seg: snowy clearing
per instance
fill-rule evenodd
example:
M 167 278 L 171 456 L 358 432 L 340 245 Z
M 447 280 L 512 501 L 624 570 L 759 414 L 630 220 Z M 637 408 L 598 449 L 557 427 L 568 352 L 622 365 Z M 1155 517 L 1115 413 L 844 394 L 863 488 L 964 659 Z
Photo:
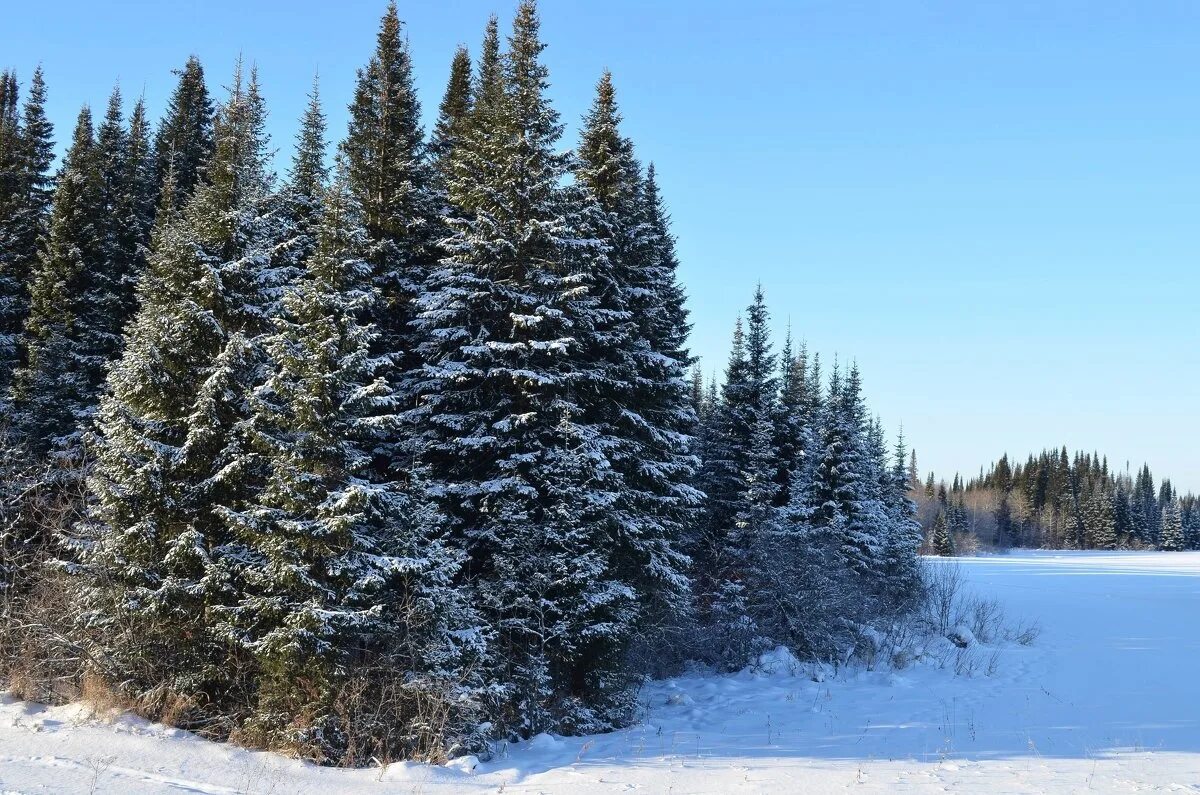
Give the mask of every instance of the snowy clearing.
M 1037 619 L 1044 630 L 1034 646 L 1004 645 L 994 675 L 963 677 L 929 663 L 896 672 L 863 672 L 814 683 L 805 671 L 794 677 L 785 663 L 776 670 L 719 677 L 684 677 L 655 684 L 644 691 L 645 722 L 621 732 L 584 738 L 536 737 L 471 770 L 463 759 L 445 768 L 411 764 L 352 771 L 317 768 L 269 754 L 249 752 L 127 717 L 98 722 L 79 707 L 45 708 L 8 699 L 0 702 L 0 793 L 316 793 L 599 793 L 639 791 L 651 793 L 819 792 L 1065 792 L 1200 791 L 1200 632 L 1200 553 L 1028 553 L 958 560 L 975 592 L 1001 600 L 1011 619 Z

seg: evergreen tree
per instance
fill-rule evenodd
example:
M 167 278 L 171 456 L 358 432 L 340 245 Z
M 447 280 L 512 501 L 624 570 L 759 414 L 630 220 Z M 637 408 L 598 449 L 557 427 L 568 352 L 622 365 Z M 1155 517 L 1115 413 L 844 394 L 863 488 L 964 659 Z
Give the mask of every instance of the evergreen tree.
M 322 212 L 322 203 L 330 171 L 326 163 L 326 118 L 320 102 L 318 80 L 315 76 L 309 99 L 301 119 L 292 163 L 283 193 L 285 208 L 293 232 L 287 257 L 298 267 L 312 256 L 315 251 Z
M 778 452 L 778 467 L 776 476 L 777 490 L 776 505 L 782 508 L 791 502 L 791 482 L 794 478 L 796 470 L 811 453 L 811 445 L 806 443 L 806 434 L 811 424 L 811 418 L 806 416 L 808 383 L 807 352 L 803 342 L 798 356 L 793 353 L 790 327 L 780 354 L 780 370 L 779 399 L 776 404 L 776 427 L 775 446 Z
M 53 159 L 53 128 L 46 115 L 46 88 L 42 71 L 39 66 L 34 72 L 19 124 L 17 119 L 18 85 L 14 74 L 9 73 L 4 81 L 3 119 L 0 123 L 0 187 L 4 190 L 0 194 L 0 404 L 6 398 L 14 371 L 23 361 L 20 339 L 29 309 L 29 288 L 39 261 L 39 240 L 47 231 L 54 181 L 51 174 Z
M 252 397 L 252 443 L 265 462 L 266 482 L 245 508 L 225 513 L 246 557 L 237 574 L 242 593 L 236 606 L 220 613 L 218 632 L 245 649 L 258 665 L 257 701 L 246 730 L 273 746 L 292 747 L 315 757 L 353 753 L 360 762 L 384 751 L 411 754 L 431 747 L 419 712 L 439 698 L 452 713 L 450 732 L 460 726 L 466 676 L 463 640 L 471 629 L 468 610 L 452 584 L 458 561 L 435 537 L 440 521 L 418 494 L 391 483 L 375 483 L 369 478 L 370 452 L 380 437 L 395 431 L 397 402 L 389 384 L 377 375 L 381 361 L 368 353 L 373 330 L 359 322 L 364 305 L 377 298 L 362 253 L 367 243 L 354 203 L 339 184 L 330 194 L 307 279 L 285 296 L 275 334 L 264 343 L 275 371 Z M 400 726 L 383 728 L 397 747 L 350 747 L 351 736 L 373 736 L 365 715 L 340 715 L 334 701 L 367 650 L 386 661 L 385 670 L 401 672 Z M 375 699 L 397 699 L 384 682 L 372 681 Z M 302 135 L 294 183 L 307 145 L 316 138 Z
M 129 690 L 164 685 L 196 702 L 198 711 L 215 710 L 239 694 L 229 681 L 241 668 L 222 638 L 215 636 L 216 615 L 236 601 L 235 574 L 245 555 L 220 513 L 240 510 L 256 485 L 258 469 L 247 439 L 248 393 L 262 380 L 265 361 L 258 343 L 292 274 L 271 259 L 286 234 L 271 191 L 264 107 L 254 76 L 245 84 L 240 65 L 216 125 L 216 146 L 207 181 L 183 207 L 160 214 L 148 271 L 140 287 L 140 309 L 129 327 L 123 357 L 113 366 L 99 413 L 97 459 L 89 485 L 96 501 L 84 557 L 91 577 L 81 621 L 107 654 Z
M 452 61 L 449 79 L 439 109 L 439 115 L 432 132 L 428 148 L 436 178 L 441 182 L 449 168 L 449 155 L 463 138 L 465 127 L 470 120 L 472 106 L 471 79 L 471 60 L 466 46 L 458 46 Z
M 205 82 L 203 66 L 195 55 L 189 57 L 182 70 L 176 71 L 179 81 L 169 100 L 154 140 L 157 183 L 162 187 L 171 176 L 171 194 L 164 197 L 164 203 L 174 207 L 181 207 L 197 186 L 212 177 L 205 171 L 215 149 L 214 130 L 214 111 Z
M 390 353 L 394 370 L 386 375 L 403 396 L 408 390 L 403 374 L 417 368 L 416 341 L 411 325 L 416 313 L 414 302 L 434 261 L 434 243 L 440 235 L 437 198 L 431 187 L 431 171 L 426 160 L 420 117 L 420 106 L 413 83 L 411 56 L 394 1 L 390 3 L 382 19 L 375 50 L 366 66 L 358 71 L 347 137 L 340 146 L 347 166 L 350 187 L 361 208 L 370 243 L 366 256 L 373 270 L 373 282 L 382 297 L 369 318 L 380 330 L 372 353 Z M 380 453 L 379 467 L 402 465 L 401 446 L 393 439 Z
M 597 86 L 596 97 L 584 122 L 574 173 L 582 194 L 576 199 L 581 220 L 604 247 L 604 255 L 593 257 L 589 289 L 596 303 L 590 337 L 593 347 L 582 354 L 596 363 L 599 380 L 579 390 L 587 417 L 602 433 L 607 457 L 623 481 L 613 525 L 618 572 L 636 587 L 646 622 L 659 627 L 686 611 L 688 586 L 684 572 L 687 563 L 678 551 L 682 533 L 691 523 L 700 498 L 690 485 L 695 465 L 687 447 L 697 419 L 689 402 L 685 373 L 690 360 L 683 346 L 687 318 L 660 316 L 674 276 L 673 245 L 658 195 L 647 195 L 630 141 L 622 136 L 611 75 L 605 72 Z M 685 323 L 683 331 L 666 329 L 670 323 Z
M 1092 549 L 1110 550 L 1116 548 L 1118 540 L 1113 499 L 1109 494 L 1097 487 L 1090 499 L 1090 511 L 1088 531 L 1088 543 Z
M 114 197 L 115 217 L 115 248 L 121 263 L 120 303 L 111 327 L 116 333 L 123 333 L 124 327 L 132 318 L 137 308 L 137 285 L 145 274 L 159 196 L 155 158 L 144 100 L 140 97 L 133 107 L 129 123 L 123 173 L 120 180 L 120 189 Z
M 949 529 L 946 513 L 942 511 L 938 511 L 935 518 L 930 539 L 930 547 L 935 555 L 942 556 L 954 556 L 953 539 Z
M 421 427 L 423 455 L 453 535 L 469 554 L 466 575 L 474 587 L 478 610 L 497 635 L 485 667 L 500 685 L 496 709 L 502 727 L 519 735 L 550 729 L 582 731 L 623 721 L 630 704 L 618 661 L 631 629 L 633 591 L 615 576 L 607 542 L 612 499 L 619 484 L 606 459 L 597 429 L 583 422 L 584 409 L 575 399 L 576 384 L 594 383 L 599 375 L 579 353 L 593 349 L 586 335 L 597 321 L 588 288 L 599 246 L 580 242 L 564 182 L 569 160 L 554 151 L 562 128 L 548 100 L 535 5 L 524 1 L 518 10 L 503 73 L 490 72 L 490 46 L 485 46 L 480 70 L 491 83 L 479 85 L 471 123 L 461 144 L 452 151 L 447 187 L 454 235 L 442 243 L 447 257 L 430 276 L 417 324 L 424 340 L 422 398 L 411 419 Z
M 1200 503 L 1194 498 L 1188 502 L 1188 510 L 1183 520 L 1183 530 L 1185 545 L 1187 549 L 1193 550 L 1200 549 Z
M 1172 498 L 1162 509 L 1161 524 L 1160 549 L 1167 551 L 1178 551 L 1186 548 L 1186 544 L 1178 500 Z
M 921 541 L 921 527 L 917 519 L 917 506 L 909 496 L 911 489 L 907 450 L 902 429 L 898 436 L 890 469 L 884 468 L 887 473 L 883 486 L 883 500 L 889 520 L 884 544 L 886 595 L 894 609 L 903 611 L 911 607 L 919 597 L 922 586 L 922 578 L 917 551 Z
M 866 420 L 857 365 L 844 380 L 835 364 L 823 421 L 823 432 L 813 488 L 814 522 L 825 527 L 838 526 L 841 534 L 838 543 L 842 565 L 869 590 L 873 591 L 881 585 L 882 529 L 884 525 L 881 506 L 873 488 L 870 456 L 866 446 Z
M 26 364 L 15 373 L 12 396 L 17 425 L 35 453 L 46 453 L 55 442 L 72 433 L 100 383 L 107 352 L 114 341 L 103 333 L 109 307 L 103 300 L 111 265 L 104 227 L 106 219 L 100 166 L 90 110 L 85 107 L 79 114 L 72 141 L 59 173 L 47 239 L 30 290 L 30 312 L 25 324 Z

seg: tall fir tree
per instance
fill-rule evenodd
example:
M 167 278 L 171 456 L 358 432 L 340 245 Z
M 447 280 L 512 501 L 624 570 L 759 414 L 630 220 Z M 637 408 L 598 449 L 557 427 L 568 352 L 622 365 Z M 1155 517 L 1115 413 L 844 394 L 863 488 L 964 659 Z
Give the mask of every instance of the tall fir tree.
M 917 551 L 920 545 L 922 532 L 917 516 L 917 505 L 909 496 L 912 489 L 910 478 L 908 454 L 903 432 L 901 428 L 892 455 L 891 468 L 884 468 L 883 499 L 888 519 L 884 548 L 886 585 L 885 595 L 890 607 L 898 612 L 903 612 L 913 607 L 920 596 L 923 584 Z
M 289 250 L 286 255 L 298 267 L 312 257 L 316 249 L 323 209 L 322 205 L 329 175 L 329 168 L 326 163 L 327 129 L 326 117 L 321 105 L 318 78 L 314 77 L 307 104 L 301 118 L 292 161 L 282 198 L 292 231 Z
M 444 177 L 449 167 L 449 158 L 453 150 L 463 138 L 465 127 L 470 121 L 472 106 L 472 67 L 469 52 L 465 46 L 458 46 L 452 61 L 450 75 L 439 108 L 439 114 L 432 131 L 428 149 L 435 177 L 444 191 Z
M 1161 532 L 1159 548 L 1165 551 L 1178 551 L 1186 548 L 1186 540 L 1178 500 L 1172 498 L 1164 506 L 1161 513 Z
M 116 249 L 122 261 L 120 303 L 114 327 L 120 334 L 137 310 L 137 285 L 145 274 L 160 191 L 156 174 L 156 162 L 144 98 L 140 98 L 135 102 L 129 121 L 124 167 L 120 190 L 115 197 L 116 231 Z
M 950 532 L 949 525 L 945 511 L 938 511 L 933 524 L 929 544 L 933 554 L 940 556 L 954 556 L 953 538 Z
M 649 196 L 631 142 L 622 135 L 612 76 L 606 72 L 598 82 L 595 99 L 584 121 L 574 171 L 581 194 L 577 202 L 588 209 L 592 234 L 604 247 L 604 255 L 594 257 L 589 288 L 597 304 L 596 323 L 590 330 L 593 348 L 583 353 L 600 367 L 600 380 L 580 392 L 587 417 L 602 431 L 607 456 L 624 483 L 613 516 L 613 541 L 622 578 L 635 584 L 643 614 L 643 640 L 651 641 L 656 629 L 675 624 L 688 606 L 687 560 L 678 551 L 684 530 L 691 524 L 701 497 L 690 485 L 695 465 L 688 448 L 696 420 L 687 394 L 686 369 L 690 361 L 683 347 L 687 319 L 661 317 L 667 311 L 666 294 L 674 279 L 673 243 L 657 196 Z M 686 324 L 668 334 L 665 327 L 670 321 Z

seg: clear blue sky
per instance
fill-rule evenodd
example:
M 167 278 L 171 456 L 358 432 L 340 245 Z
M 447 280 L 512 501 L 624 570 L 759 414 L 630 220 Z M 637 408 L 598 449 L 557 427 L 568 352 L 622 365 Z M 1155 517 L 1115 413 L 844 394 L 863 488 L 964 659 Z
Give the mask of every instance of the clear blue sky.
M 730 329 L 759 279 L 765 284 L 780 334 L 787 323 L 826 357 L 857 358 L 872 406 L 893 430 L 902 422 L 924 469 L 972 471 L 1005 450 L 1019 457 L 1046 444 L 1096 448 L 1116 463 L 1145 461 L 1184 488 L 1200 489 L 1200 311 L 1200 3 L 1086 1 L 926 2 L 543 0 L 542 18 L 555 101 L 572 135 L 602 68 L 613 70 L 629 133 L 643 158 L 656 161 L 671 209 L 696 325 L 693 344 L 708 369 L 723 367 Z M 127 96 L 143 91 L 153 112 L 159 112 L 175 80 L 169 72 L 194 51 L 219 91 L 239 51 L 258 63 L 282 160 L 287 154 L 312 73 L 319 69 L 333 133 L 341 137 L 355 69 L 369 56 L 383 1 L 231 0 L 55 0 L 6 7 L 1 59 L 24 77 L 43 62 L 60 141 L 82 102 L 100 106 L 118 77 Z M 402 2 L 427 118 L 437 107 L 455 44 L 465 42 L 475 51 L 488 13 L 495 10 L 506 25 L 516 0 Z

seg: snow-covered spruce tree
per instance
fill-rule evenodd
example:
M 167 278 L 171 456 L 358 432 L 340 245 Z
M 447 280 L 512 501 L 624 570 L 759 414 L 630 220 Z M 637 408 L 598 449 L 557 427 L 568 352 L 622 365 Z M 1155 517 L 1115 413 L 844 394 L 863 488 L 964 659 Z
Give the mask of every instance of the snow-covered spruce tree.
M 290 232 L 286 250 L 278 252 L 279 259 L 293 263 L 299 272 L 315 252 L 323 213 L 322 204 L 330 172 L 326 164 L 327 132 L 326 118 L 320 100 L 318 78 L 314 78 L 296 138 L 294 154 L 287 180 L 281 191 L 282 212 L 286 214 Z
M 213 610 L 235 604 L 234 576 L 245 555 L 217 509 L 238 510 L 255 487 L 255 461 L 247 442 L 248 390 L 262 381 L 264 358 L 257 344 L 292 272 L 276 266 L 271 255 L 288 234 L 271 191 L 263 104 L 253 75 L 246 85 L 239 66 L 216 126 L 216 149 L 206 169 L 209 178 L 182 208 L 167 207 L 158 217 L 152 256 L 139 290 L 140 308 L 127 332 L 124 354 L 113 366 L 99 413 L 96 462 L 89 482 L 96 506 L 80 546 L 87 575 L 81 621 L 84 634 L 106 664 L 103 673 L 141 700 L 148 714 L 167 708 L 170 697 L 182 698 L 184 723 L 229 711 L 221 705 L 246 695 L 229 687 L 240 668 L 225 640 L 213 634 Z M 218 721 L 207 727 L 218 734 L 229 726 Z
M 825 511 L 820 466 L 825 460 L 823 455 L 826 424 L 833 415 L 831 407 L 841 388 L 840 374 L 835 371 L 828 397 L 822 395 L 820 357 L 814 354 L 807 374 L 805 395 L 797 401 L 803 418 L 802 443 L 805 453 L 798 461 L 789 484 L 789 504 L 778 511 L 779 537 L 773 598 L 778 616 L 778 639 L 804 655 L 819 657 L 842 654 L 856 641 L 852 621 L 861 618 L 870 606 L 862 588 L 847 587 L 851 581 L 845 565 L 842 549 L 848 519 L 839 511 Z
M 472 621 L 454 581 L 459 561 L 437 538 L 440 522 L 416 486 L 371 481 L 371 448 L 396 430 L 395 397 L 389 384 L 378 376 L 381 361 L 368 352 L 374 330 L 358 320 L 378 294 L 370 284 L 370 270 L 361 256 L 368 244 L 356 204 L 339 180 L 327 195 L 316 253 L 308 264 L 308 278 L 285 296 L 274 334 L 264 342 L 275 371 L 252 399 L 252 445 L 265 464 L 266 480 L 260 492 L 243 508 L 224 511 L 243 556 L 237 572 L 238 604 L 219 611 L 216 632 L 247 651 L 256 665 L 256 701 L 242 733 L 246 739 L 321 760 L 360 765 L 373 758 L 439 757 L 466 732 L 472 694 L 465 690 Z M 447 715 L 442 727 L 428 721 L 431 714 Z
M 347 165 L 351 190 L 360 204 L 370 244 L 366 255 L 382 298 L 368 319 L 380 330 L 372 352 L 392 355 L 392 371 L 385 374 L 403 399 L 409 391 L 407 373 L 418 366 L 412 322 L 416 312 L 414 302 L 435 259 L 435 242 L 443 230 L 437 222 L 440 204 L 431 186 L 432 173 L 425 155 L 419 103 L 413 83 L 411 56 L 394 1 L 390 3 L 382 19 L 375 50 L 366 66 L 359 71 L 350 113 L 349 130 L 340 148 Z M 403 439 L 396 438 L 381 445 L 377 455 L 377 467 L 404 467 Z
M 132 319 L 137 307 L 137 286 L 145 273 L 160 191 L 156 175 L 156 164 L 144 99 L 139 97 L 131 112 L 118 191 L 112 197 L 115 216 L 115 250 L 121 261 L 121 302 L 118 306 L 117 319 L 110 327 L 119 335 L 123 333 L 125 325 Z
M 1088 502 L 1088 527 L 1087 544 L 1091 549 L 1109 550 L 1116 549 L 1118 540 L 1113 505 L 1113 496 L 1104 489 L 1100 484 L 1095 484 Z
M 587 336 L 598 321 L 588 287 L 600 246 L 580 238 L 564 184 L 569 159 L 554 150 L 562 128 L 545 95 L 547 82 L 535 4 L 520 4 L 501 72 L 485 42 L 471 123 L 460 145 L 453 150 L 447 184 L 455 233 L 441 244 L 447 255 L 429 278 L 418 321 L 424 367 L 419 405 L 411 417 L 420 426 L 423 458 L 429 466 L 432 490 L 450 520 L 452 535 L 469 555 L 464 578 L 473 589 L 478 610 L 494 636 L 484 670 L 500 687 L 492 708 L 498 731 L 525 735 L 543 730 L 592 731 L 626 720 L 631 699 L 621 668 L 621 652 L 629 636 L 633 591 L 616 576 L 610 554 L 608 514 L 620 482 L 607 463 L 597 429 L 586 423 L 577 388 L 594 383 L 598 373 L 584 354 L 593 348 Z
M 696 549 L 698 604 L 701 620 L 709 624 L 720 641 L 713 647 L 720 664 L 734 668 L 745 663 L 747 657 L 767 643 L 772 625 L 779 619 L 774 572 L 779 536 L 776 512 L 778 453 L 776 448 L 777 384 L 769 335 L 765 297 L 760 286 L 749 309 L 745 333 L 740 320 L 736 326 L 729 365 L 711 429 L 706 432 L 706 458 L 697 484 L 708 496 L 701 540 Z
M 885 574 L 885 596 L 888 608 L 902 613 L 915 606 L 923 586 L 918 553 L 922 534 L 915 503 L 909 495 L 914 486 L 909 475 L 907 449 L 902 429 L 897 438 L 890 467 L 884 466 L 882 493 L 888 524 L 884 548 Z
M 33 75 L 27 97 L 18 115 L 18 85 L 15 74 L 6 73 L 0 106 L 0 256 L 0 410 L 6 404 L 13 374 L 24 358 L 21 340 L 29 305 L 29 286 L 38 262 L 39 241 L 45 232 L 53 193 L 53 128 L 46 115 L 46 88 L 42 71 L 38 66 Z
M 104 298 L 111 252 L 104 230 L 106 218 L 97 150 L 90 110 L 85 107 L 79 114 L 71 144 L 58 175 L 48 234 L 31 283 L 29 314 L 25 323 L 26 362 L 14 375 L 12 398 L 15 424 L 36 454 L 44 454 L 58 441 L 74 431 L 79 415 L 90 406 L 91 397 L 102 378 L 107 339 L 102 339 L 105 314 Z
M 776 496 L 776 507 L 786 507 L 790 502 L 790 484 L 804 457 L 812 453 L 805 445 L 806 429 L 808 423 L 804 415 L 807 386 L 807 351 L 803 342 L 798 353 L 794 351 L 790 325 L 779 358 L 779 399 L 776 403 L 774 416 L 775 432 L 774 445 L 779 454 L 775 480 L 777 485 Z
M 595 258 L 590 287 L 598 309 L 590 338 L 594 346 L 583 354 L 597 363 L 599 380 L 578 390 L 589 421 L 602 430 L 605 453 L 624 484 L 611 516 L 614 550 L 620 576 L 635 586 L 641 611 L 640 630 L 644 659 L 663 663 L 667 638 L 685 620 L 688 604 L 687 561 L 678 550 L 684 529 L 692 524 L 701 497 L 690 485 L 696 463 L 688 448 L 696 421 L 687 390 L 686 313 L 673 314 L 676 261 L 665 213 L 652 181 L 644 180 L 630 141 L 620 134 L 620 118 L 610 73 L 605 72 L 598 84 L 596 96 L 583 124 L 575 166 L 575 178 L 583 193 L 579 203 L 590 208 L 590 233 L 605 246 L 605 256 Z
M 811 491 L 810 523 L 835 536 L 840 568 L 847 572 L 850 587 L 861 597 L 858 603 L 865 616 L 873 615 L 881 606 L 878 601 L 886 590 L 885 548 L 889 530 L 889 518 L 881 497 L 879 451 L 872 452 L 857 366 L 853 366 L 845 378 L 835 363 L 822 418 L 822 429 Z
M 1200 549 L 1200 502 L 1196 499 L 1192 499 L 1189 505 L 1189 509 L 1183 520 L 1183 529 L 1186 548 L 1192 550 Z
M 25 329 L 26 365 L 17 373 L 13 394 L 16 422 L 34 453 L 45 453 L 52 445 L 72 459 L 78 451 L 77 429 L 87 429 L 109 362 L 120 352 L 122 331 L 134 307 L 134 283 L 142 270 L 154 187 L 147 170 L 144 115 L 132 134 L 124 128 L 120 90 L 114 90 L 98 133 L 93 137 L 90 112 L 81 114 L 72 145 L 59 172 L 47 238 L 31 286 L 31 306 Z
M 746 437 L 740 431 L 753 427 L 742 418 L 742 401 L 730 400 L 744 391 L 748 379 L 743 321 L 739 316 L 735 324 L 729 359 L 719 393 L 714 382 L 710 401 L 711 405 L 699 434 L 702 463 L 696 478 L 696 487 L 706 495 L 699 527 L 687 549 L 693 561 L 693 582 L 698 620 L 706 625 L 728 624 L 730 620 L 718 598 L 731 565 L 728 559 L 731 532 L 739 509 L 740 473 L 745 471 L 746 450 L 738 441 Z M 743 664 L 744 660 L 726 661 L 732 665 Z
M 1159 544 L 1159 548 L 1165 551 L 1178 551 L 1186 548 L 1186 544 L 1178 500 L 1172 498 L 1162 510 L 1161 519 L 1162 530 Z
M 23 319 L 26 284 L 23 276 L 24 268 L 19 266 L 16 220 L 24 208 L 25 192 L 23 187 L 25 172 L 21 150 L 21 132 L 19 110 L 19 85 L 14 71 L 6 70 L 0 73 L 0 422 L 8 425 L 4 408 L 13 370 L 17 363 L 19 328 Z M 16 313 L 16 323 L 8 316 Z
M 1157 501 L 1152 473 L 1148 465 L 1144 465 L 1138 474 L 1135 483 L 1133 498 L 1134 507 L 1138 515 L 1137 522 L 1139 533 L 1139 540 L 1146 545 L 1154 545 L 1158 543 L 1161 526 L 1161 508 Z
M 162 186 L 171 178 L 170 195 L 163 197 L 164 204 L 175 207 L 182 207 L 198 185 L 210 178 L 205 170 L 212 156 L 215 145 L 213 128 L 214 110 L 205 82 L 203 66 L 195 55 L 189 57 L 182 70 L 178 70 L 179 81 L 171 97 L 154 139 L 155 172 L 158 185 Z
M 945 511 L 938 511 L 931 531 L 930 546 L 934 554 L 940 556 L 952 556 L 954 552 L 953 539 L 949 529 L 949 525 Z

